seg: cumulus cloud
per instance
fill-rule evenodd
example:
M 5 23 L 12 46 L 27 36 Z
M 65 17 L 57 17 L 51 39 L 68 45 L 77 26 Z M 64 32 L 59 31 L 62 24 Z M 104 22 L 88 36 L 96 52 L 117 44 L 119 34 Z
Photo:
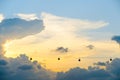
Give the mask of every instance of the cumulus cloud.
M 0 14 L 0 24 L 4 18 L 3 14 Z
M 27 21 L 22 19 L 16 18 L 12 18 L 14 19 L 4 19 L 0 24 L 0 54 L 4 53 L 3 46 L 4 43 L 8 40 L 16 39 L 26 37 L 24 36 L 32 35 L 38 33 L 42 30 L 43 30 L 44 26 L 43 28 L 43 24 L 42 20 L 37 20 Z
M 110 77 L 110 74 L 106 71 L 101 69 L 97 69 L 97 70 L 96 69 L 95 70 L 87 70 L 88 69 L 74 68 L 74 69 L 72 69 L 67 72 L 64 73 L 58 73 L 57 79 L 56 80 L 110 80 L 109 76 Z M 109 79 L 108 78 L 109 78 Z
M 0 80 L 54 80 L 51 78 L 51 74 L 52 74 L 54 73 L 50 71 L 43 68 L 44 67 L 38 68 L 40 67 L 37 67 L 41 65 L 36 61 L 31 62 L 27 56 L 23 54 L 22 53 L 19 57 L 15 58 L 11 58 L 1 57 L 0 60 Z
M 7 65 L 7 61 L 4 60 L 0 60 L 0 65 Z
M 120 59 L 118 58 L 115 59 L 111 62 L 112 63 L 106 66 L 108 71 L 110 71 L 110 72 L 114 78 L 114 80 L 120 80 Z
M 120 46 L 120 36 L 113 36 L 112 39 L 112 40 L 116 41 Z
M 61 72 L 57 73 L 57 75 L 56 80 L 120 80 L 120 70 L 119 72 L 120 68 L 120 59 L 117 58 L 115 59 L 110 63 L 106 65 L 105 64 L 105 63 L 98 62 L 97 65 L 103 65 L 107 68 L 106 69 L 102 69 L 94 67 L 91 67 L 91 66 L 87 69 L 78 68 L 74 68 L 66 72 Z
M 28 21 L 32 20 L 39 19 L 36 15 L 37 14 L 24 14 L 20 13 L 16 15 L 20 18 Z
M 20 68 L 18 69 L 25 70 L 31 70 L 33 68 L 32 65 L 23 65 L 17 68 Z
M 68 48 L 60 47 L 59 47 L 55 50 L 58 52 L 63 53 L 67 53 L 68 52 Z

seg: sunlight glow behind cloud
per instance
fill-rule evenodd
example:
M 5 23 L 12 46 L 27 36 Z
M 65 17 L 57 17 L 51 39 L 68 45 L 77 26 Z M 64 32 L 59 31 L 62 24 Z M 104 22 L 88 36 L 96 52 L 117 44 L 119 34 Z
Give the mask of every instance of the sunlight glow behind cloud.
M 0 21 L 1 23 L 4 18 L 3 14 L 0 14 Z

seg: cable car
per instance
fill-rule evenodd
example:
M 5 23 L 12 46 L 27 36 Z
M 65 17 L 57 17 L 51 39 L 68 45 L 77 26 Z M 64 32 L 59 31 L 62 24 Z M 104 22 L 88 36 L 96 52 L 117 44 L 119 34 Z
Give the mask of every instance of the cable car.
M 60 60 L 60 58 L 57 59 Z
M 79 63 L 81 60 L 82 59 L 78 59 Z
M 29 59 L 32 60 L 32 58 Z
M 112 61 L 112 58 L 110 58 L 110 61 Z

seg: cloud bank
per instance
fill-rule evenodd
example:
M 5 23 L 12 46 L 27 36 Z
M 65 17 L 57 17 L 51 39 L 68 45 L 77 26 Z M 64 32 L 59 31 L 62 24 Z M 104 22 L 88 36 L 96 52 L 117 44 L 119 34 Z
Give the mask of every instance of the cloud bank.
M 117 58 L 115 59 L 110 63 L 105 66 L 103 63 L 98 63 L 99 65 L 103 65 L 107 68 L 105 69 L 101 69 L 98 67 L 90 67 L 92 66 L 88 67 L 88 69 L 78 68 L 80 67 L 74 68 L 66 72 L 61 72 L 57 74 L 57 76 L 56 80 L 120 80 L 120 70 L 119 72 L 120 66 L 120 59 Z
M 79 67 L 73 68 L 65 72 L 58 72 L 57 74 L 54 72 L 50 72 L 52 71 L 47 70 L 40 65 L 37 61 L 30 61 L 28 56 L 24 55 L 26 54 L 21 54 L 21 55 L 15 58 L 9 58 L 2 56 L 0 56 L 0 80 L 82 80 L 80 79 L 85 80 L 120 80 L 120 59 L 118 58 L 114 59 L 111 63 L 100 62 L 96 63 L 97 67 L 95 66 L 89 66 L 88 69 L 81 68 Z M 105 69 L 101 69 L 100 66 L 105 66 Z
M 53 80 L 51 76 L 51 75 L 55 74 L 54 73 L 50 71 L 45 69 L 36 61 L 31 62 L 27 56 L 23 54 L 22 54 L 16 58 L 12 58 L 0 57 L 0 80 Z

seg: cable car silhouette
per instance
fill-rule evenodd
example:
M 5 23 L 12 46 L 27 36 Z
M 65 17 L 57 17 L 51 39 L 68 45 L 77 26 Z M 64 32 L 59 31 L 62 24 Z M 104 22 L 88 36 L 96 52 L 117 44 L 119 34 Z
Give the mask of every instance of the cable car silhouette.
M 32 58 L 29 59 L 32 60 Z
M 57 59 L 60 60 L 60 58 Z
M 79 63 L 81 60 L 82 59 L 78 59 Z
M 112 58 L 110 58 L 110 61 L 112 61 Z

